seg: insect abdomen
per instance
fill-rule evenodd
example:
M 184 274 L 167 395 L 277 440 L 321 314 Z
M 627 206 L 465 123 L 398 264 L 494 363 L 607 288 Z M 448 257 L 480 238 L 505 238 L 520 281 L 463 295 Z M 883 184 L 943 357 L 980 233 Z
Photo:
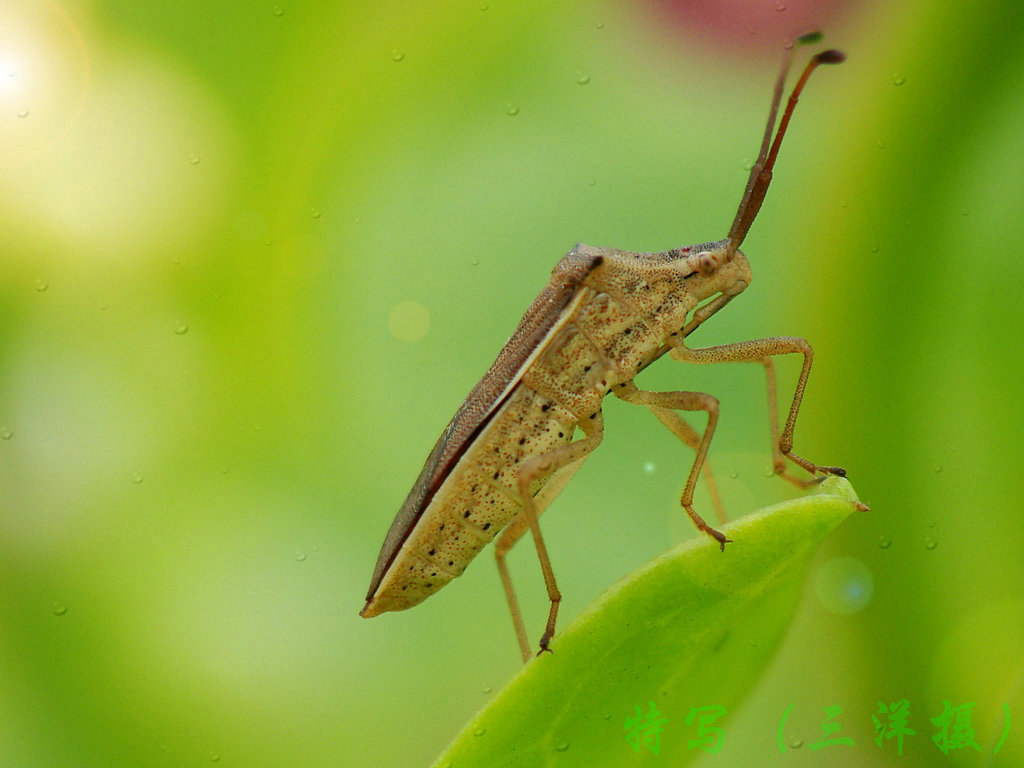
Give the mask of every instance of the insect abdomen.
M 439 488 L 399 551 L 363 615 L 369 617 L 386 611 L 403 610 L 418 604 L 463 572 L 470 562 L 522 509 L 517 488 L 518 468 L 523 462 L 570 441 L 576 423 L 568 410 L 522 383 L 517 386 L 480 434 L 473 446 L 459 461 Z M 531 493 L 537 493 L 548 478 L 543 478 L 532 484 Z

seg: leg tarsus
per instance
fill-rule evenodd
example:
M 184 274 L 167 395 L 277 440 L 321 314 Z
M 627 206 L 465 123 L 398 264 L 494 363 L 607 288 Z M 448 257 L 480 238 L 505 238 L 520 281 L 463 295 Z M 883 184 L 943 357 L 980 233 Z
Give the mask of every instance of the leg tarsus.
M 545 652 L 552 652 L 549 646 L 550 641 L 553 639 L 557 614 L 561 598 L 560 593 L 556 599 L 552 600 L 547 626 L 540 640 L 539 647 L 538 656 Z
M 807 471 L 814 476 L 823 475 L 834 475 L 842 477 L 846 477 L 846 470 L 840 467 L 819 465 L 813 463 L 793 453 L 790 446 L 787 448 L 782 448 L 782 453 L 793 462 Z
M 692 505 L 683 503 L 684 508 L 694 524 L 699 530 L 713 539 L 719 544 L 721 551 L 724 551 L 726 543 L 732 543 L 732 540 L 727 538 L 724 534 L 707 524 L 699 514 L 693 509 Z

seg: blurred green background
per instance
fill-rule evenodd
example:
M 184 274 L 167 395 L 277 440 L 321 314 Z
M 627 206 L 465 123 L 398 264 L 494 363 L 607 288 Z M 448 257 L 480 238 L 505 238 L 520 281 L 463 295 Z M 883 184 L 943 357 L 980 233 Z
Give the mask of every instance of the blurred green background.
M 654 251 L 725 236 L 757 148 L 783 38 L 821 25 L 850 61 L 815 75 L 797 112 L 766 203 L 744 246 L 756 275 L 751 288 L 691 339 L 703 345 L 777 334 L 806 335 L 818 352 L 795 446 L 814 461 L 843 464 L 871 511 L 853 517 L 825 543 L 784 649 L 741 711 L 730 712 L 722 751 L 701 765 L 1024 765 L 1024 540 L 1021 535 L 1020 407 L 1024 200 L 1024 20 L 1015 1 L 628 3 L 462 0 L 426 2 L 18 2 L 0 6 L 0 766 L 425 765 L 519 666 L 516 645 L 489 552 L 464 577 L 416 610 L 365 621 L 357 616 L 382 538 L 441 429 L 501 346 L 557 261 L 575 242 Z M 691 456 L 646 411 L 610 401 L 606 439 L 543 521 L 562 592 L 562 627 L 610 584 L 693 530 L 676 503 Z M 710 455 L 731 516 L 791 495 L 770 469 L 762 374 L 754 365 L 691 369 L 666 360 L 639 379 L 649 389 L 703 389 L 721 398 L 723 419 Z M 547 602 L 530 545 L 510 557 L 531 637 L 539 636 Z M 971 704 L 977 749 L 941 753 L 931 739 L 943 702 Z M 872 713 L 907 698 L 914 737 L 875 745 Z M 829 705 L 854 745 L 811 751 Z M 788 704 L 787 753 L 779 754 L 775 733 Z M 668 722 L 662 738 L 694 738 L 685 723 Z M 779 363 L 784 390 L 795 380 L 796 360 Z M 996 756 L 1006 703 L 1014 721 Z M 645 702 L 624 701 L 609 728 Z

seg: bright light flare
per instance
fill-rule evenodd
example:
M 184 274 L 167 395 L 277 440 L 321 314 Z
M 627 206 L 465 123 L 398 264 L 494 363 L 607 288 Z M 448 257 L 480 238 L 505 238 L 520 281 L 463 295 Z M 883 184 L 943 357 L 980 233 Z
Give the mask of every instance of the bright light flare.
M 51 2 L 0 5 L 0 166 L 15 166 L 46 148 L 72 125 L 82 108 L 89 88 L 90 68 L 88 53 L 78 25 L 64 10 Z
M 7 97 L 11 95 L 16 95 L 25 87 L 25 66 L 22 54 L 6 49 L 0 49 L 0 96 Z
M 19 223 L 24 238 L 32 232 L 65 244 L 54 251 L 69 260 L 100 257 L 145 264 L 158 252 L 186 250 L 202 240 L 219 219 L 235 166 L 233 131 L 215 92 L 183 63 L 129 38 L 98 32 L 87 8 L 77 7 L 74 16 L 48 0 L 32 3 L 0 4 L 0 209 Z

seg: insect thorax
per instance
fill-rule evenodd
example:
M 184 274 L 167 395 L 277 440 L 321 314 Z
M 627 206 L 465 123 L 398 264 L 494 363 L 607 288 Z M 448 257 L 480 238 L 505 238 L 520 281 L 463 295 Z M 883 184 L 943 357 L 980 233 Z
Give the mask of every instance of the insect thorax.
M 621 356 L 628 346 L 656 348 L 666 344 L 671 346 L 681 341 L 680 334 L 690 315 L 701 303 L 720 293 L 735 294 L 744 289 L 750 280 L 749 263 L 739 250 L 728 256 L 728 241 L 723 240 L 654 253 L 637 253 L 612 249 L 577 246 L 577 250 L 581 250 L 601 259 L 601 264 L 592 270 L 584 284 L 598 296 L 607 296 L 611 302 L 619 307 L 617 328 L 610 329 L 624 336 L 622 348 L 613 351 Z

